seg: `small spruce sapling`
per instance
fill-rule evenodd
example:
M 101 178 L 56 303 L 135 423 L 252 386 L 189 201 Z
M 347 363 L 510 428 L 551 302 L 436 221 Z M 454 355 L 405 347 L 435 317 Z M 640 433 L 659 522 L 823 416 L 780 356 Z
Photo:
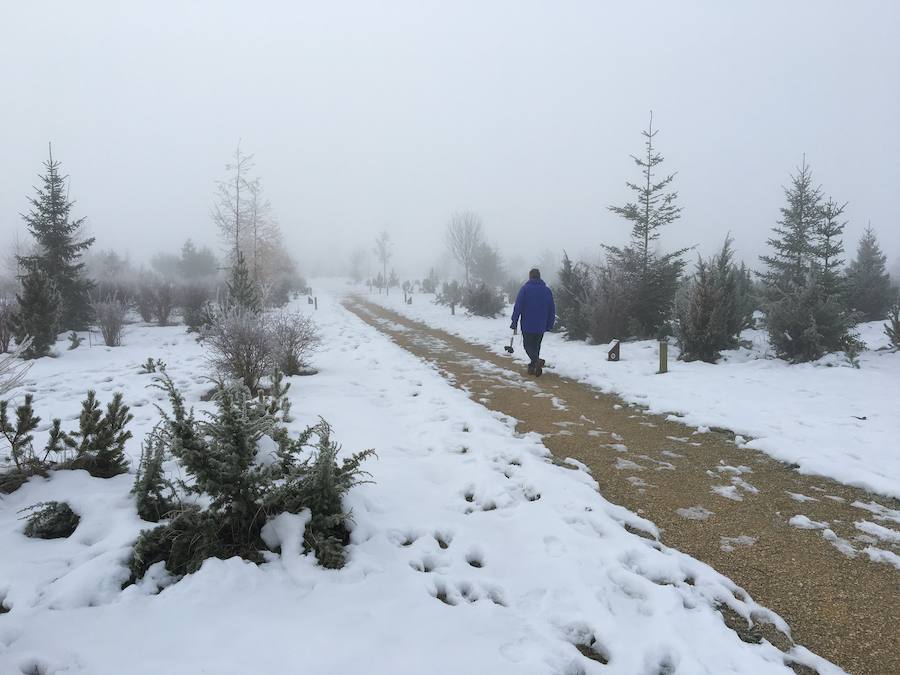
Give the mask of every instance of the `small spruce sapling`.
M 166 456 L 166 440 L 161 429 L 158 425 L 151 432 L 142 446 L 142 450 L 134 485 L 132 491 L 136 498 L 138 514 L 143 520 L 151 522 L 158 522 L 169 514 L 175 507 L 174 491 L 170 482 L 166 480 L 163 471 L 163 466 Z
M 82 410 L 79 417 L 79 430 L 71 433 L 66 441 L 67 445 L 75 451 L 75 457 L 64 467 L 71 469 L 86 469 L 93 477 L 106 478 L 127 472 L 128 462 L 124 452 L 125 443 L 133 436 L 125 427 L 133 418 L 128 406 L 123 403 L 123 395 L 116 391 L 104 414 L 101 410 L 94 391 L 90 389 L 82 405 Z

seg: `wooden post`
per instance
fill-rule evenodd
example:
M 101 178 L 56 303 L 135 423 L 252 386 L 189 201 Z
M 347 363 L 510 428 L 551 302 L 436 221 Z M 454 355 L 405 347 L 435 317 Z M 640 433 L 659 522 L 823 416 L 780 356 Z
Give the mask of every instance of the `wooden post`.
M 667 341 L 662 341 L 662 339 L 659 343 L 659 369 L 657 374 L 662 374 L 667 373 L 667 367 L 668 345 Z
M 318 302 L 317 295 L 314 299 L 314 309 L 317 310 L 318 308 Z

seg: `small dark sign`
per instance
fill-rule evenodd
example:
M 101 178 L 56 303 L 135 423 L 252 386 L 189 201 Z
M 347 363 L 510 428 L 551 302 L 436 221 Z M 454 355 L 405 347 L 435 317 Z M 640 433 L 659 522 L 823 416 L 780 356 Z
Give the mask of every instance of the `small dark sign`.
M 620 357 L 620 341 L 617 340 L 609 351 L 608 354 L 608 361 L 619 361 Z

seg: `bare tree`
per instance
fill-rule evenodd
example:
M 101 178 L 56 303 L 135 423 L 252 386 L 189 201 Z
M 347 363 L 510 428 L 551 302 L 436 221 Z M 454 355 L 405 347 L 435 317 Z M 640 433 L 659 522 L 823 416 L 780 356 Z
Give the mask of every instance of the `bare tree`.
M 5 395 L 16 387 L 21 384 L 25 374 L 30 369 L 31 363 L 22 363 L 22 356 L 31 344 L 31 338 L 27 338 L 20 344 L 19 344 L 7 354 L 0 355 L 0 396 Z
M 380 235 L 376 238 L 374 251 L 378 260 L 381 264 L 383 269 L 382 274 L 385 281 L 388 279 L 387 265 L 393 254 L 391 245 L 390 236 L 387 230 L 383 230 Z M 386 293 L 390 293 L 386 283 Z
M 470 282 L 470 272 L 478 249 L 483 239 L 483 228 L 481 219 L 477 214 L 471 211 L 461 211 L 453 214 L 447 225 L 446 238 L 447 247 L 451 254 L 464 269 L 466 286 L 468 287 Z
M 247 226 L 249 206 L 247 202 L 248 184 L 248 175 L 253 167 L 253 156 L 244 154 L 241 149 L 239 141 L 235 151 L 233 160 L 224 167 L 229 175 L 227 179 L 217 182 L 216 201 L 212 211 L 212 218 L 226 242 L 227 247 L 231 249 L 230 254 L 234 259 L 241 249 L 242 237 Z
M 249 251 L 249 256 L 252 277 L 256 283 L 262 283 L 266 264 L 266 254 L 273 243 L 280 243 L 280 231 L 272 213 L 271 203 L 262 194 L 262 185 L 258 177 L 246 182 L 247 204 L 247 229 L 245 233 L 246 247 Z

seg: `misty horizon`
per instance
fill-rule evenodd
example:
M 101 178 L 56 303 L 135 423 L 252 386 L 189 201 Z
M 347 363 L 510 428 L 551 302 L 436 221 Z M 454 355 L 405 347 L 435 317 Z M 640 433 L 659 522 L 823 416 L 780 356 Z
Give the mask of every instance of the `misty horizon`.
M 403 277 L 419 278 L 446 259 L 443 231 L 453 211 L 470 210 L 482 216 L 487 240 L 498 247 L 512 276 L 522 276 L 546 254 L 594 260 L 604 244 L 626 243 L 631 227 L 606 208 L 631 199 L 625 183 L 639 178 L 631 154 L 640 154 L 651 109 L 664 173 L 673 172 L 683 216 L 662 233 L 663 248 L 696 247 L 687 258 L 711 254 L 730 231 L 738 257 L 755 268 L 784 201 L 783 188 L 805 157 L 825 195 L 846 203 L 845 258 L 852 259 L 860 234 L 871 223 L 894 271 L 900 263 L 900 207 L 891 193 L 900 180 L 900 134 L 893 122 L 900 114 L 900 50 L 894 37 L 900 13 L 895 4 L 771 3 L 740 8 L 700 2 L 685 10 L 644 3 L 624 9 L 581 4 L 562 9 L 539 5 L 398 3 L 382 9 L 362 4 L 343 9 L 275 4 L 253 11 L 236 4 L 201 4 L 169 10 L 102 3 L 47 11 L 29 6 L 9 7 L 3 38 L 4 76 L 9 104 L 2 113 L 6 152 L 0 191 L 0 241 L 29 243 L 22 217 L 50 143 L 67 176 L 76 217 L 86 216 L 86 233 L 96 237 L 95 250 L 114 249 L 143 264 L 158 252 L 176 252 L 187 237 L 220 253 L 225 249 L 210 216 L 216 186 L 237 143 L 255 158 L 256 170 L 291 252 L 305 275 L 344 273 L 352 250 L 365 249 L 373 272 L 372 242 L 381 229 L 390 232 L 396 249 L 392 264 Z M 42 91 L 50 79 L 59 89 L 51 98 Z M 49 40 L 54 50 L 33 49 Z

